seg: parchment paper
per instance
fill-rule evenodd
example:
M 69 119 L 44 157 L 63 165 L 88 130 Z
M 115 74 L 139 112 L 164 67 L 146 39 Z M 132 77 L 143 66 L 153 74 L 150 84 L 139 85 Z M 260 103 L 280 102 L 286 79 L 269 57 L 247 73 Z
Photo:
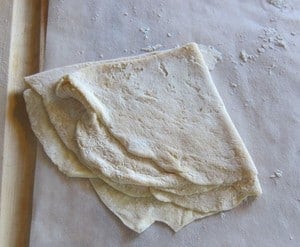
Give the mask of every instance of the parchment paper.
M 94 60 L 114 58 L 142 53 L 140 49 L 151 45 L 162 44 L 162 49 L 193 41 L 206 45 L 211 45 L 223 53 L 223 61 L 217 65 L 212 74 L 213 79 L 235 124 L 256 164 L 264 194 L 258 199 L 228 212 L 196 221 L 175 234 L 165 225 L 157 223 L 139 235 L 126 228 L 100 201 L 86 180 L 68 178 L 57 171 L 39 147 L 36 170 L 31 237 L 31 246 L 201 246 L 299 246 L 300 240 L 300 134 L 299 130 L 300 110 L 300 84 L 299 80 L 300 50 L 300 1 L 286 1 L 283 7 L 277 8 L 264 0 L 200 1 L 185 0 L 153 1 L 122 1 L 50 0 L 46 53 L 45 70 L 65 65 Z M 238 57 L 243 49 L 250 55 L 246 63 Z M 277 32 L 271 37 L 265 37 L 268 28 L 273 28 Z M 282 170 L 282 177 L 269 178 L 278 169 Z M 269 45 L 259 52 L 257 49 L 263 44 Z

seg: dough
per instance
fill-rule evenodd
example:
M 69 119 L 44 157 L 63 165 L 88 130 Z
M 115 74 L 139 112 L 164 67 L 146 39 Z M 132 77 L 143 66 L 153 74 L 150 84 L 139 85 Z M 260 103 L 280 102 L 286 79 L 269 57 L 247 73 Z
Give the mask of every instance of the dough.
M 120 218 L 123 223 L 136 232 L 141 233 L 156 221 L 163 222 L 172 228 L 176 232 L 189 223 L 196 219 L 199 219 L 218 212 L 202 213 L 180 207 L 177 206 L 171 203 L 164 203 L 154 199 L 155 198 L 134 198 L 123 194 L 113 189 L 100 180 L 90 179 L 91 182 L 98 195 L 105 205 L 116 215 Z
M 130 153 L 135 156 L 152 160 L 158 166 L 166 171 L 177 174 L 194 183 L 201 185 L 209 185 L 230 184 L 242 179 L 243 176 L 253 176 L 256 172 L 252 161 L 241 141 L 210 78 L 209 74 L 198 48 L 194 43 L 179 49 L 175 49 L 171 52 L 163 52 L 156 55 L 129 61 L 108 63 L 92 66 L 77 71 L 64 77 L 57 86 L 56 93 L 62 97 L 71 97 L 81 102 L 84 107 L 96 113 L 102 125 L 106 127 L 108 132 Z M 88 149 L 90 157 L 98 153 Z M 164 67 L 168 75 L 160 68 Z M 86 137 L 81 143 L 90 139 Z
M 131 196 L 135 196 L 142 197 L 151 196 L 151 194 L 148 187 L 138 187 L 138 189 L 129 185 L 118 184 L 113 182 L 106 178 L 103 174 L 99 173 L 96 175 L 94 174 L 88 169 L 83 165 L 80 162 L 76 156 L 66 148 L 55 131 L 48 118 L 47 114 L 43 105 L 41 97 L 34 91 L 30 89 L 26 89 L 24 93 L 24 98 L 26 103 L 26 107 L 30 122 L 33 130 L 36 136 L 39 140 L 43 146 L 44 150 L 53 163 L 57 165 L 58 169 L 66 175 L 70 177 L 95 178 L 99 177 L 108 184 L 114 188 L 127 194 Z
M 96 177 L 93 173 L 79 162 L 74 153 L 70 152 L 64 145 L 53 128 L 44 109 L 41 96 L 40 97 L 37 93 L 30 89 L 27 89 L 24 93 L 24 100 L 25 98 L 27 112 L 30 120 L 31 126 L 34 132 L 34 133 L 41 143 L 46 153 L 53 163 L 57 165 L 59 170 L 65 174 L 70 177 L 82 177 L 87 178 Z
M 195 219 L 233 208 L 248 196 L 258 196 L 261 190 L 257 177 L 257 172 L 252 160 L 226 111 L 225 107 L 210 77 L 208 69 L 196 44 L 192 43 L 176 49 L 152 53 L 131 58 L 126 58 L 102 62 L 96 62 L 69 66 L 24 78 L 31 88 L 24 92 L 27 110 L 33 131 L 43 146 L 47 154 L 57 167 L 68 176 L 92 178 L 91 182 L 102 201 L 129 227 L 140 233 L 155 221 L 163 221 L 176 231 Z M 211 58 L 210 67 L 215 60 Z

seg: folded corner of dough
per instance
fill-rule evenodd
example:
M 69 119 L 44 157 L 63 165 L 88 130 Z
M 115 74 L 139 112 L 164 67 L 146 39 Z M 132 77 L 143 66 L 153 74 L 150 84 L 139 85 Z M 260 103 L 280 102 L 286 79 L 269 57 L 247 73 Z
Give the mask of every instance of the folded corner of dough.
M 196 219 L 236 207 L 247 197 L 260 195 L 261 191 L 255 166 L 248 152 L 230 118 L 211 78 L 206 63 L 196 43 L 190 43 L 179 48 L 132 57 L 70 66 L 45 72 L 25 78 L 31 88 L 24 92 L 26 106 L 32 128 L 47 154 L 60 171 L 69 176 L 89 178 L 96 192 L 104 203 L 123 223 L 136 232 L 141 232 L 156 221 L 164 222 L 176 231 Z
M 30 89 L 26 89 L 23 93 L 27 111 L 31 125 L 33 131 L 36 136 L 42 145 L 46 153 L 53 163 L 57 165 L 58 169 L 69 177 L 73 177 L 94 178 L 95 176 L 93 173 L 79 162 L 73 153 L 68 150 L 63 143 L 58 137 L 49 120 L 46 112 L 44 109 L 41 96 L 37 94 L 34 90 Z

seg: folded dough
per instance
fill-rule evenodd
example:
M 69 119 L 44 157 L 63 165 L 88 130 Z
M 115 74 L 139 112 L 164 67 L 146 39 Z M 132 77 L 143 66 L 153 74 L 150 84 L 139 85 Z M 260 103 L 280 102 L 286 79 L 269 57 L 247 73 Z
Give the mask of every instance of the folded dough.
M 27 110 L 33 131 L 42 144 L 46 153 L 57 167 L 68 176 L 90 178 L 93 186 L 101 199 L 113 213 L 117 215 L 125 225 L 138 232 L 143 231 L 155 221 L 163 221 L 176 231 L 193 220 L 235 207 L 246 197 L 259 195 L 261 190 L 257 177 L 257 171 L 241 139 L 229 117 L 222 101 L 211 79 L 206 65 L 196 43 L 191 43 L 179 48 L 145 55 L 102 62 L 95 62 L 70 66 L 45 72 L 25 78 L 31 89 L 26 90 L 24 94 Z
M 251 159 L 243 145 L 226 111 L 223 103 L 210 78 L 208 70 L 196 45 L 192 44 L 172 51 L 162 52 L 156 55 L 126 61 L 101 64 L 87 67 L 65 76 L 57 85 L 56 92 L 58 96 L 77 99 L 87 109 L 96 113 L 101 123 L 107 130 L 128 152 L 137 157 L 149 159 L 166 171 L 177 174 L 194 183 L 201 185 L 209 185 L 230 184 L 242 179 L 243 175 L 247 176 L 255 173 L 255 168 Z M 89 149 L 90 155 L 100 154 Z M 86 138 L 79 143 L 83 143 L 90 138 Z
M 120 218 L 123 223 L 133 230 L 139 233 L 143 232 L 147 228 L 156 221 L 163 222 L 172 228 L 175 232 L 177 231 L 194 220 L 216 213 L 216 212 L 203 213 L 183 208 L 170 203 L 165 203 L 150 197 L 148 198 L 135 198 L 127 196 L 110 187 L 102 181 L 98 179 L 90 179 L 91 182 L 96 192 L 105 205 L 116 215 Z

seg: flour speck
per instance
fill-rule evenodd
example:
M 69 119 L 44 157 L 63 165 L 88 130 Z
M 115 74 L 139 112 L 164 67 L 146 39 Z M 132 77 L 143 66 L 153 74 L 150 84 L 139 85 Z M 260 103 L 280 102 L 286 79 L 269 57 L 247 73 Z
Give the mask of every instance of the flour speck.
M 220 215 L 222 220 L 224 220 L 226 216 L 224 212 L 221 212 Z
M 150 27 L 141 27 L 140 26 L 139 31 L 143 33 L 144 37 L 144 39 L 148 39 L 148 34 L 150 30 Z
M 251 55 L 246 52 L 247 51 L 243 49 L 243 50 L 240 51 L 240 55 L 239 56 L 241 60 L 245 63 L 246 63 L 250 60 L 254 60 L 254 55 Z
M 146 47 L 139 49 L 142 51 L 148 52 L 152 52 L 157 50 L 161 48 L 163 46 L 161 44 L 157 44 L 155 45 L 150 45 Z
M 283 171 L 279 169 L 278 169 L 275 171 L 274 172 L 270 177 L 271 178 L 281 178 L 283 174 Z
M 261 47 L 257 49 L 258 53 L 264 53 L 265 52 L 265 48 L 263 47 Z
M 222 57 L 222 53 L 216 49 L 212 46 L 207 46 L 200 44 L 198 44 L 198 46 L 203 56 L 207 66 L 209 70 L 213 70 L 218 62 L 221 62 L 223 58 Z
M 267 0 L 268 3 L 276 7 L 281 9 L 282 8 L 286 7 L 286 0 Z
M 230 85 L 232 88 L 236 88 L 238 85 L 235 83 L 231 82 Z

